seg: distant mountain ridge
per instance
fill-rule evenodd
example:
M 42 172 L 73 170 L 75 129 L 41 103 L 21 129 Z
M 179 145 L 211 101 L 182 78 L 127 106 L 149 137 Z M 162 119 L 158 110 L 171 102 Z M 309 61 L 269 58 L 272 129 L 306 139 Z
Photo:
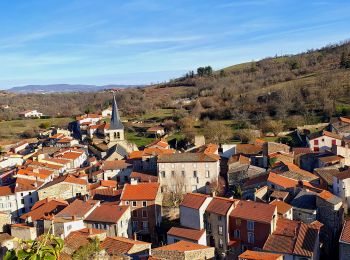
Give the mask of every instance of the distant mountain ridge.
M 47 85 L 30 85 L 14 87 L 5 90 L 8 92 L 21 93 L 44 93 L 67 92 L 91 92 L 102 91 L 107 89 L 120 88 L 138 87 L 141 85 L 107 85 L 99 86 L 95 85 L 73 84 L 51 84 Z

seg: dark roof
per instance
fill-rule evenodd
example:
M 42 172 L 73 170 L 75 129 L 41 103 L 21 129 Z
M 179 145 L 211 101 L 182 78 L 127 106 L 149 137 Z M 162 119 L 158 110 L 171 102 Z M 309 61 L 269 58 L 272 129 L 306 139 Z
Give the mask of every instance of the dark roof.
M 329 185 L 333 185 L 333 176 L 339 173 L 339 169 L 335 167 L 332 167 L 328 168 L 318 168 L 314 169 L 314 172 Z
M 349 178 L 350 178 L 350 169 L 343 171 L 338 173 L 334 175 L 337 179 L 343 180 Z
M 110 130 L 115 130 L 124 129 L 124 127 L 122 123 L 119 115 L 117 103 L 115 97 L 115 95 L 113 98 L 112 113 L 110 124 Z
M 341 242 L 350 244 L 350 220 L 346 220 L 344 223 L 342 231 L 340 237 L 339 242 Z
M 190 162 L 216 162 L 219 160 L 219 156 L 214 154 L 196 153 L 176 153 L 174 154 L 163 154 L 159 155 L 158 159 L 158 163 L 173 162 L 173 163 Z
M 318 195 L 314 192 L 301 190 L 297 195 L 291 202 L 290 204 L 294 207 L 310 210 L 315 210 L 317 209 L 316 204 L 316 195 Z

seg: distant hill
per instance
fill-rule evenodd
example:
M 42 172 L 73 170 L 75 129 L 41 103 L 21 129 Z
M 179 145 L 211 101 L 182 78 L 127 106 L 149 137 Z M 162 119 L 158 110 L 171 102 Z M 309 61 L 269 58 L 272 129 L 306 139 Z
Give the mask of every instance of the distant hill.
M 51 84 L 49 85 L 30 85 L 14 87 L 6 90 L 7 92 L 22 93 L 51 93 L 62 92 L 60 93 L 69 92 L 93 92 L 116 88 L 121 88 L 136 87 L 133 85 L 106 85 L 100 86 L 94 85 L 72 84 Z

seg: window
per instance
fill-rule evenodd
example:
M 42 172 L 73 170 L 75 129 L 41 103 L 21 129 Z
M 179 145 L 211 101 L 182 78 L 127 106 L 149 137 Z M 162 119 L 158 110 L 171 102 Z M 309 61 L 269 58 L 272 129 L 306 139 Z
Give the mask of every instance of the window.
M 235 231 L 234 229 L 234 238 L 240 238 L 240 230 L 236 229 Z
M 24 204 L 24 199 L 21 199 L 21 204 Z
M 254 242 L 254 233 L 250 232 L 248 232 L 248 243 L 249 243 L 253 244 Z
M 205 177 L 208 178 L 210 177 L 210 173 L 209 170 L 206 170 L 206 172 Z
M 174 177 L 175 175 L 175 171 L 171 171 L 171 176 Z
M 143 221 L 142 224 L 142 229 L 144 230 L 148 230 L 148 221 Z
M 250 230 L 254 230 L 254 221 L 249 221 L 248 219 L 247 224 L 247 229 Z
M 132 207 L 136 207 L 137 206 L 137 202 L 136 201 L 132 201 Z
M 129 201 L 125 201 L 125 204 L 128 205 L 130 204 Z
M 241 225 L 241 219 L 236 219 L 236 225 L 239 226 Z
M 139 217 L 138 216 L 138 214 L 136 210 L 133 210 L 132 212 L 132 216 L 135 218 Z
M 22 198 L 23 197 L 23 193 L 21 193 Z
M 222 220 L 222 216 L 220 214 L 218 217 L 219 222 L 220 221 Z
M 319 143 L 319 141 L 318 140 L 314 140 L 314 144 L 316 147 Z
M 207 223 L 207 230 L 210 231 L 211 229 L 211 223 Z
M 222 248 L 223 248 L 223 240 L 221 239 L 219 239 L 219 247 Z
M 197 178 L 197 171 L 193 171 L 193 177 L 196 178 Z
M 142 210 L 142 216 L 143 218 L 147 218 L 148 217 L 147 210 Z
M 183 178 L 184 176 L 185 178 L 185 171 L 183 171 L 181 173 Z
M 121 133 L 117 132 L 117 139 L 120 139 L 120 134 Z
M 336 139 L 333 139 L 332 141 L 332 145 L 336 145 Z
M 30 202 L 32 205 L 33 201 L 33 198 L 30 198 Z
M 133 231 L 136 231 L 138 228 L 138 221 L 132 221 L 132 227 Z
M 161 174 L 162 177 L 165 178 L 165 171 L 162 171 Z
M 323 138 L 321 140 L 323 143 L 325 139 Z
M 221 235 L 223 234 L 223 226 L 218 226 L 218 234 Z
M 142 204 L 143 207 L 147 207 L 147 201 L 143 201 Z
M 128 180 L 128 176 L 124 176 L 124 181 L 127 182 Z
M 29 192 L 29 195 L 33 194 L 31 193 L 33 192 Z
M 68 225 L 67 227 L 67 231 L 71 230 L 72 229 L 72 225 Z

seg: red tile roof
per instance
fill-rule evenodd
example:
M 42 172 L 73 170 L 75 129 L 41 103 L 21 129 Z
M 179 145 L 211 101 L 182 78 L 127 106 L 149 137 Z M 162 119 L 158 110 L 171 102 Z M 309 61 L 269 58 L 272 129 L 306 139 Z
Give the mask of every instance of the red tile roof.
M 182 240 L 179 242 L 164 246 L 156 248 L 155 248 L 151 251 L 156 251 L 160 250 L 165 251 L 177 251 L 182 252 L 200 250 L 210 248 L 210 247 Z
M 172 227 L 167 233 L 167 235 L 169 235 L 184 238 L 197 241 L 198 240 L 205 234 L 205 230 L 204 229 L 200 230 L 185 228 L 176 227 Z
M 142 182 L 158 182 L 158 176 L 151 175 L 149 174 L 139 172 L 135 172 L 135 171 L 131 173 L 130 176 L 131 179 L 137 179 L 141 181 Z
M 148 148 L 150 148 L 154 146 L 159 146 L 165 149 L 169 146 L 168 142 L 166 140 L 160 139 L 162 140 L 156 140 L 146 146 Z
M 181 206 L 196 209 L 198 209 L 203 205 L 204 201 L 210 196 L 206 195 L 197 193 L 187 193 L 184 197 L 183 202 L 182 200 Z
M 34 205 L 31 211 L 27 213 L 22 215 L 20 218 L 24 220 L 28 219 L 30 216 L 32 221 L 35 221 L 47 217 L 51 214 L 55 214 L 62 210 L 67 206 L 68 206 L 68 202 L 60 200 L 50 200 L 46 199 L 48 200 L 40 201 L 40 206 L 36 205 Z
M 102 167 L 103 170 L 109 170 L 124 169 L 131 166 L 132 165 L 128 163 L 127 164 L 125 160 L 115 160 L 113 161 L 104 161 Z
M 250 260 L 272 260 L 283 259 L 283 255 L 281 254 L 270 253 L 266 252 L 256 251 L 246 250 L 245 252 L 238 256 L 239 259 Z
M 152 183 L 147 183 L 129 184 L 125 184 L 123 190 L 121 197 L 121 200 L 125 201 L 138 200 L 155 200 L 157 196 L 159 190 L 160 184 L 158 183 L 150 182 Z
M 109 255 L 118 254 L 127 254 L 134 245 L 142 245 L 151 247 L 151 243 L 144 242 L 142 241 L 134 240 L 122 237 L 107 237 L 101 244 L 101 248 L 105 250 Z
M 117 223 L 119 220 L 124 214 L 126 212 L 129 210 L 129 206 L 110 205 L 106 204 L 102 204 L 95 209 L 93 211 L 90 215 L 86 217 L 85 221 L 97 222 L 112 223 Z
M 264 203 L 262 203 L 251 201 L 247 201 L 241 200 L 232 211 L 230 215 L 230 217 L 238 218 L 248 220 L 270 224 L 273 219 L 274 214 L 276 210 L 276 206 Z
M 298 181 L 279 175 L 273 172 L 270 172 L 268 176 L 268 177 L 267 181 L 271 183 L 282 187 L 288 189 L 286 188 L 291 188 L 296 186 L 298 185 Z M 309 182 L 303 181 L 303 184 L 304 186 L 313 187 Z
M 221 215 L 226 215 L 231 207 L 233 206 L 233 204 L 238 202 L 238 200 L 231 199 L 219 197 L 214 197 L 211 201 L 206 209 L 206 212 L 208 212 Z
M 140 159 L 144 156 L 157 156 L 166 155 L 170 155 L 175 153 L 175 150 L 171 149 L 166 149 L 154 147 L 149 147 L 151 148 L 145 148 L 144 150 L 140 151 L 135 151 L 130 153 L 129 156 L 130 159 Z
M 275 200 L 270 203 L 270 204 L 276 206 L 277 208 L 277 210 L 278 214 L 282 214 L 282 215 L 288 212 L 292 207 L 292 206 L 282 201 L 278 200 Z
M 315 246 L 320 246 L 315 244 L 316 243 L 319 231 L 314 225 L 306 224 L 304 223 L 286 219 L 279 219 L 277 223 L 277 227 L 275 231 L 270 235 L 264 245 L 263 250 L 283 253 L 308 257 L 312 257 Z
M 350 220 L 346 220 L 344 223 L 342 231 L 340 237 L 339 242 L 346 243 L 350 244 Z
M 14 191 L 13 188 L 12 188 L 9 186 L 0 186 L 0 196 L 3 196 L 14 195 Z
M 77 199 L 70 204 L 70 205 L 66 207 L 55 216 L 58 217 L 63 217 L 61 218 L 68 217 L 72 217 L 74 216 L 78 218 L 82 218 L 92 209 L 97 205 L 99 204 L 99 201 L 91 200 L 84 201 Z

